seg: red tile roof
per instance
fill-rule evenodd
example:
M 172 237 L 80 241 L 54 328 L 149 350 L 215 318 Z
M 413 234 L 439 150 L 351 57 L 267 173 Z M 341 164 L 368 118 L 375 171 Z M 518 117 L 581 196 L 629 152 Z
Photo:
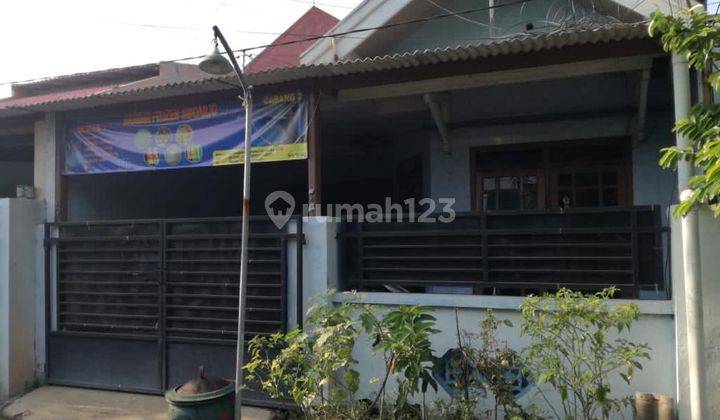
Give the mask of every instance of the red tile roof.
M 275 68 L 290 67 L 296 66 L 300 64 L 300 55 L 316 41 L 305 41 L 287 45 L 274 46 L 268 47 L 259 54 L 248 64 L 244 70 L 249 73 L 260 72 Z M 318 8 L 313 6 L 281 35 L 272 42 L 272 44 L 277 44 L 325 34 L 328 31 L 338 22 L 338 19 Z

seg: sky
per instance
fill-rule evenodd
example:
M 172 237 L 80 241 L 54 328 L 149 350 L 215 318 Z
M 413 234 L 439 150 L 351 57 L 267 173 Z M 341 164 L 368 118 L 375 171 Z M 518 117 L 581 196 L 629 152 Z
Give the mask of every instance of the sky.
M 210 51 L 212 43 L 212 25 L 218 25 L 233 49 L 263 45 L 271 42 L 312 6 L 313 0 L 127 0 L 116 2 L 97 0 L 1 0 L 0 8 L 0 83 L 83 72 L 148 63 L 206 54 Z M 350 12 L 362 0 L 327 0 L 314 3 L 320 8 L 340 19 Z M 0 97 L 9 96 L 9 85 L 0 85 Z

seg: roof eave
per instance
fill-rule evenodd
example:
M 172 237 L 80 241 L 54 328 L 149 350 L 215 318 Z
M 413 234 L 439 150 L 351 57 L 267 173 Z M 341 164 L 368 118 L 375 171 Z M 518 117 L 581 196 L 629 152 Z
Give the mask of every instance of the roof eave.
M 496 43 L 471 45 L 455 48 L 443 48 L 369 58 L 341 61 L 336 63 L 279 68 L 261 72 L 247 74 L 248 82 L 256 86 L 264 86 L 298 81 L 303 80 L 359 74 L 433 65 L 450 62 L 483 59 L 490 59 L 495 56 L 521 54 L 537 51 L 575 46 L 648 38 L 647 26 L 644 22 L 634 24 L 622 24 L 530 36 L 521 36 L 504 40 Z M 84 98 L 70 99 L 11 108 L 20 111 L 60 111 L 171 97 L 199 93 L 206 93 L 231 89 L 232 78 L 225 76 L 131 89 L 118 89 Z

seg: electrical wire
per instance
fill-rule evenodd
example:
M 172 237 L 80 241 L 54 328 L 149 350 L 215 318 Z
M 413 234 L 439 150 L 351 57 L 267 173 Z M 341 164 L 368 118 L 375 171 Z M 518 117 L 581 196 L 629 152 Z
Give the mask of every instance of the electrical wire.
M 231 51 L 234 53 L 246 53 L 249 51 L 270 47 L 275 47 L 295 44 L 324 39 L 340 37 L 353 34 L 379 30 L 384 30 L 409 25 L 428 22 L 441 19 L 457 16 L 461 16 L 482 11 L 497 9 L 530 2 L 535 0 L 517 0 L 515 1 L 486 7 L 470 9 L 449 13 L 438 14 L 425 17 L 370 27 L 356 29 L 339 33 L 314 36 L 272 44 L 266 44 L 238 49 Z M 0 86 L 4 85 L 37 82 L 54 78 L 52 77 L 41 77 L 27 80 L 0 82 Z M 189 61 L 205 57 L 205 54 L 161 61 L 161 63 Z
M 516 1 L 487 7 L 465 10 L 457 12 L 434 15 L 426 17 L 371 27 L 352 30 L 339 33 L 314 36 L 306 38 L 278 43 L 267 44 L 239 49 L 232 50 L 233 53 L 244 53 L 248 51 L 270 47 L 275 47 L 289 45 L 311 41 L 340 37 L 347 35 L 377 30 L 388 29 L 411 24 L 424 23 L 435 20 L 440 19 L 483 11 L 507 7 L 514 5 L 527 3 L 534 0 L 518 0 Z M 165 61 L 167 62 L 185 61 L 202 58 L 206 55 L 199 55 L 197 56 L 188 57 Z
M 496 28 L 488 24 L 472 19 L 468 18 L 464 16 L 457 16 L 457 18 L 468 23 L 474 24 L 483 27 L 496 29 Z M 437 3 L 433 0 L 425 0 L 434 6 L 439 9 L 449 13 L 453 12 L 452 10 L 441 5 Z

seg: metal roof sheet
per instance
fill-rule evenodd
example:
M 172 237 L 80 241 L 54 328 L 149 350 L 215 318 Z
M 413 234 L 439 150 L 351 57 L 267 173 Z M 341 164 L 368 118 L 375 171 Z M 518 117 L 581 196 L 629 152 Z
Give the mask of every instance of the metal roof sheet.
M 320 78 L 416 67 L 452 62 L 562 48 L 572 46 L 648 38 L 647 22 L 625 23 L 568 29 L 539 34 L 522 34 L 483 43 L 465 45 L 460 47 L 429 49 L 397 54 L 344 60 L 332 63 L 293 66 L 246 74 L 248 83 L 257 86 L 274 84 L 312 78 Z M 35 97 L 35 101 L 5 106 L 5 110 L 45 111 L 66 110 L 117 103 L 231 89 L 228 83 L 234 81 L 232 76 L 210 76 L 171 82 L 159 80 L 157 84 L 147 83 L 137 86 L 132 83 L 104 90 L 84 92 L 81 88 L 76 94 L 48 99 L 41 96 L 22 98 L 28 100 Z M 4 111 L 0 102 L 0 117 Z
M 50 93 L 103 85 L 151 77 L 158 74 L 159 65 L 155 63 L 146 64 L 133 66 L 107 69 L 97 71 L 77 73 L 73 74 L 56 76 L 25 83 L 17 83 L 12 85 L 13 97 L 20 97 L 37 96 Z

